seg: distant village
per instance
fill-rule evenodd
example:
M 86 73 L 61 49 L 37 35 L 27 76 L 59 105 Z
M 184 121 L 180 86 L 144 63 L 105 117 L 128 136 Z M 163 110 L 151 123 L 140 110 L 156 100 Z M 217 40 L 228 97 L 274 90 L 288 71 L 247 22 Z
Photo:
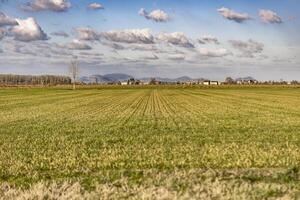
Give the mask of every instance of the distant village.
M 146 78 L 136 79 L 130 76 L 123 74 L 111 74 L 107 75 L 95 75 L 88 77 L 82 77 L 80 80 L 81 83 L 86 84 L 90 84 L 113 85 L 230 85 L 234 84 L 241 85 L 257 85 L 261 84 L 261 85 L 265 84 L 274 85 L 293 85 L 300 84 L 297 80 L 291 81 L 286 81 L 282 80 L 278 81 L 259 81 L 254 78 L 249 76 L 247 77 L 234 79 L 230 77 L 226 77 L 224 81 L 211 80 L 202 78 L 197 79 L 193 79 L 185 76 L 174 79 L 164 78 Z M 127 76 L 127 79 L 121 80 Z M 117 77 L 119 76 L 123 76 L 125 77 Z

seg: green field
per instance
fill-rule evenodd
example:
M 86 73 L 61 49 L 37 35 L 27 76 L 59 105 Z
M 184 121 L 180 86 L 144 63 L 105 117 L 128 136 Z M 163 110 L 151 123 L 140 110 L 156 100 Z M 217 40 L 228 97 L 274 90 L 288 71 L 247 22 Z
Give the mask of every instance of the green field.
M 216 197 L 236 193 L 259 199 L 271 197 L 295 197 L 299 194 L 300 182 L 298 168 L 300 169 L 300 87 L 254 87 L 201 87 L 197 88 L 155 87 L 120 88 L 116 87 L 80 89 L 75 91 L 66 88 L 0 89 L 0 196 L 25 195 L 30 192 L 34 193 L 40 187 L 61 189 L 65 191 L 64 184 L 68 183 L 75 190 L 81 188 L 79 193 L 90 199 L 93 191 L 101 191 L 102 197 L 111 193 L 107 198 L 133 198 L 140 199 L 142 194 L 146 198 L 153 198 L 165 195 L 171 199 L 198 197 L 201 186 L 205 194 L 215 193 Z M 232 184 L 239 189 L 231 190 Z M 218 186 L 223 189 L 214 191 Z M 8 194 L 11 189 L 14 194 Z M 207 199 L 215 196 L 206 196 Z

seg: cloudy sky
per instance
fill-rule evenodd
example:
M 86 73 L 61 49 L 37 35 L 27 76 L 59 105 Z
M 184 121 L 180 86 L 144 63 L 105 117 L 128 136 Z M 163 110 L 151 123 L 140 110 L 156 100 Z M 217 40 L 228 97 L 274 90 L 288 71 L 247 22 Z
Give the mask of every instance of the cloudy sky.
M 127 73 L 137 77 L 156 76 L 172 78 L 185 75 L 195 78 L 201 77 L 222 80 L 227 76 L 237 77 L 249 75 L 261 80 L 296 79 L 300 81 L 300 5 L 298 0 L 175 0 L 79 0 L 0 0 L 0 73 L 33 74 L 67 74 L 68 64 L 74 57 L 80 61 L 80 71 L 82 75 L 113 73 Z

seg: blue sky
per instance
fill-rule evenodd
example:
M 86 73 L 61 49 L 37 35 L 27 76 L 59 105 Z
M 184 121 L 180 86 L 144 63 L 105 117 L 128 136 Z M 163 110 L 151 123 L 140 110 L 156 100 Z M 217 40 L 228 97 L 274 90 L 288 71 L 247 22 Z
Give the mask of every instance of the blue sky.
M 300 6 L 298 0 L 225 0 L 133 0 L 129 1 L 119 0 L 69 0 L 11 0 L 0 3 L 0 11 L 6 19 L 19 19 L 18 24 L 3 24 L 0 16 L 0 32 L 6 32 L 0 41 L 0 73 L 47 74 L 66 74 L 68 62 L 75 56 L 80 60 L 82 75 L 111 73 L 129 73 L 137 77 L 150 76 L 173 77 L 186 75 L 194 77 L 203 77 L 221 80 L 227 76 L 237 77 L 250 75 L 264 80 L 283 79 L 291 80 L 300 78 L 300 60 L 297 56 L 300 52 Z M 84 30 L 88 30 L 94 34 L 95 38 L 83 38 Z M 93 3 L 100 5 L 105 9 L 92 9 L 87 7 Z M 62 37 L 52 33 L 65 32 L 69 37 Z M 145 8 L 146 14 L 138 14 L 141 8 Z M 23 24 L 21 20 L 27 21 L 30 17 L 34 20 Z M 38 30 L 32 29 L 31 22 Z M 61 10 L 57 10 L 61 6 L 66 6 Z M 145 33 L 147 41 L 143 40 Z

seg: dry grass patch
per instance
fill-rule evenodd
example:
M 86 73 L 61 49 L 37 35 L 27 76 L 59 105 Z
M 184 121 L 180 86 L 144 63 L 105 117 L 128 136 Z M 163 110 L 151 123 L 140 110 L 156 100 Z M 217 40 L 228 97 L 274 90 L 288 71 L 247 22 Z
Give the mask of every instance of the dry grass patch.
M 262 170 L 256 169 L 253 170 L 179 170 L 164 172 L 160 172 L 156 170 L 140 171 L 132 171 L 130 176 L 128 171 L 119 172 L 124 175 L 119 179 L 112 182 L 102 183 L 96 183 L 92 189 L 87 189 L 78 182 L 47 182 L 49 183 L 41 182 L 33 185 L 26 189 L 18 189 L 5 184 L 0 187 L 0 199 L 16 199 L 29 200 L 34 199 L 38 200 L 51 199 L 59 199 L 63 200 L 72 199 L 171 199 L 240 199 L 300 199 L 299 182 L 299 174 L 295 169 L 289 170 L 277 170 L 279 169 Z M 136 174 L 142 174 L 139 178 Z

